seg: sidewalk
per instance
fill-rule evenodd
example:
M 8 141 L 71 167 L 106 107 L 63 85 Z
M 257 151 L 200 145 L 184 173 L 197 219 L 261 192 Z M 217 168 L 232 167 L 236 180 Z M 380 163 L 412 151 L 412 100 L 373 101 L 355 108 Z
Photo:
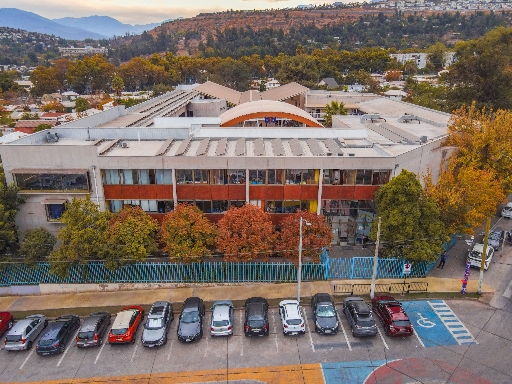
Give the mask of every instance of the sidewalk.
M 248 297 L 257 296 L 265 297 L 273 305 L 277 305 L 279 300 L 287 298 L 297 298 L 297 283 L 253 283 L 253 284 L 207 285 L 194 285 L 171 288 L 125 290 L 125 291 L 65 293 L 45 295 L 7 296 L 0 297 L 0 308 L 4 311 L 22 314 L 50 311 L 54 315 L 64 314 L 72 310 L 78 314 L 86 314 L 91 312 L 90 308 L 102 308 L 109 309 L 114 312 L 124 306 L 135 304 L 147 306 L 158 300 L 168 300 L 179 308 L 181 303 L 188 297 L 197 296 L 203 299 L 208 307 L 216 300 L 232 300 L 240 308 Z M 344 296 L 334 293 L 334 284 L 369 284 L 370 280 L 332 280 L 327 281 L 303 282 L 301 286 L 301 297 L 303 303 L 308 303 L 311 296 L 319 292 L 326 292 L 335 296 L 336 302 L 340 302 Z M 450 292 L 455 293 L 461 290 L 461 279 L 427 277 L 426 279 L 408 279 L 407 282 L 421 281 L 428 282 L 428 293 L 443 293 Z M 403 283 L 403 279 L 379 279 L 376 284 Z M 477 281 L 469 281 L 467 293 L 475 293 L 477 288 Z M 483 288 L 483 293 L 493 293 L 495 289 L 484 283 Z

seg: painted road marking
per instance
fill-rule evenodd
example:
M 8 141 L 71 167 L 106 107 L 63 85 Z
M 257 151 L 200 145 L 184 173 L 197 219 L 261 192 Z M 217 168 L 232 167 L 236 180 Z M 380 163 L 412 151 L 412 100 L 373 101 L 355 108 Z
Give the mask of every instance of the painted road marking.
M 241 333 L 240 340 L 241 347 L 240 350 L 240 356 L 243 357 L 243 338 L 246 337 L 242 334 Z M 240 313 L 240 324 L 242 325 L 242 329 L 244 324 L 244 323 L 242 319 L 242 310 Z M 245 330 L 242 331 L 245 333 Z
M 21 370 L 27 362 L 31 356 L 34 352 L 36 348 L 34 345 L 24 361 L 23 362 L 19 369 Z
M 108 341 L 104 340 L 101 346 L 95 359 L 94 364 L 95 365 L 99 359 L 100 355 L 101 355 L 102 351 L 105 346 L 107 342 Z
M 377 330 L 379 335 L 382 340 L 383 344 L 384 344 L 385 348 L 389 350 L 389 348 L 378 326 L 377 325 Z
M 347 336 L 347 334 L 339 316 L 338 312 L 337 314 L 337 318 L 339 323 L 339 325 L 341 328 L 347 344 L 350 351 L 352 351 L 352 348 Z
M 505 291 L 502 296 L 510 299 L 511 297 L 512 299 L 512 280 L 508 285 Z
M 440 318 L 443 323 L 458 343 L 459 345 L 466 344 L 479 344 L 474 338 L 469 331 L 448 306 L 443 300 L 433 300 L 428 302 L 434 311 Z
M 203 356 L 205 359 L 208 353 L 208 347 L 209 341 L 212 336 L 206 337 L 205 336 L 206 342 L 205 351 Z
M 415 334 L 422 346 L 429 347 L 444 345 L 458 345 L 471 343 L 475 343 L 474 339 L 467 329 L 443 300 L 433 300 L 429 301 L 421 300 L 416 301 L 405 301 L 402 303 L 405 310 L 414 326 Z M 454 333 L 454 331 L 465 331 L 458 333 Z
M 136 343 L 135 347 L 130 360 L 130 363 L 132 363 L 136 354 L 138 347 L 138 343 Z
M 315 349 L 311 333 L 308 320 L 307 317 L 307 315 L 304 309 L 302 309 L 303 313 L 304 319 L 305 320 L 308 333 L 311 347 L 313 352 L 315 352 Z
M 72 345 L 72 340 L 75 340 L 76 336 L 77 337 L 79 330 L 78 328 L 75 334 L 71 340 L 70 338 L 70 341 L 66 349 L 62 355 L 60 359 L 57 364 L 57 367 L 59 367 L 62 362 L 68 351 Z
M 169 361 L 171 356 L 172 349 L 174 341 L 173 339 L 170 344 L 169 351 L 167 357 L 167 361 Z
M 341 383 L 346 384 L 361 384 L 365 383 L 367 378 L 377 369 L 389 362 L 385 360 L 380 360 L 376 361 L 359 361 L 349 362 L 327 363 L 321 363 L 324 376 L 325 384 L 337 384 Z

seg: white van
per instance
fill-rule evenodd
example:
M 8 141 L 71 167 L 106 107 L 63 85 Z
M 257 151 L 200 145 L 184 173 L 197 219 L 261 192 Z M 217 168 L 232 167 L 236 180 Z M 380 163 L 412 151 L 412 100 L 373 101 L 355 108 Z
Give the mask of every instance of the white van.
M 481 267 L 481 263 L 484 244 L 475 244 L 473 248 L 468 255 L 468 260 L 470 261 L 472 266 L 479 268 Z M 485 261 L 484 268 L 486 270 L 488 269 L 492 259 L 494 252 L 494 248 L 488 245 L 486 250 L 487 256 Z
M 512 219 L 512 202 L 509 202 L 503 209 L 501 213 L 501 216 L 507 218 Z

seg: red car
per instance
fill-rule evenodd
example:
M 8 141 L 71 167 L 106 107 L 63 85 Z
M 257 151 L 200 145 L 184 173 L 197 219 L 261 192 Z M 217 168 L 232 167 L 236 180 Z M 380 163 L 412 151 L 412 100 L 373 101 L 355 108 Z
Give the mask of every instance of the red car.
M 13 327 L 14 321 L 12 314 L 8 312 L 0 312 L 0 335 Z
M 409 336 L 414 333 L 413 328 L 408 316 L 403 309 L 400 303 L 390 296 L 376 296 L 372 301 L 372 308 L 381 321 L 387 335 L 392 336 Z
M 142 321 L 144 316 L 144 309 L 140 306 L 128 306 L 123 308 L 117 315 L 109 332 L 108 339 L 109 344 L 114 344 L 135 343 L 135 337 L 138 327 Z

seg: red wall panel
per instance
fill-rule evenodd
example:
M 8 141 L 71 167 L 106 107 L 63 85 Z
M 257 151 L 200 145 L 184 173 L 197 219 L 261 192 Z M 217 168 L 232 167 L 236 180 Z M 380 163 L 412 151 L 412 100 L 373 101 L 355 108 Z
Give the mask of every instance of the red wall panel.
M 379 186 L 335 186 L 327 185 L 323 186 L 322 193 L 322 199 L 350 200 L 373 200 L 376 191 L 378 190 Z
M 169 200 L 173 198 L 172 185 L 104 185 L 105 200 Z
M 301 200 L 317 200 L 318 196 L 318 186 L 316 185 L 302 185 L 300 186 L 301 192 Z
M 156 185 L 155 188 L 156 194 L 156 198 L 159 200 L 172 200 L 173 198 L 173 189 L 172 185 Z
M 300 200 L 301 198 L 301 186 L 299 185 L 285 185 L 284 188 L 284 197 L 283 195 L 284 200 Z
M 205 214 L 208 220 L 213 223 L 218 223 L 224 216 L 224 214 Z
M 195 199 L 198 200 L 212 200 L 211 187 L 208 185 L 198 185 L 194 187 Z
M 229 192 L 228 197 L 229 195 L 229 200 L 245 200 L 245 185 L 229 185 Z
M 229 189 L 228 185 L 212 185 L 211 188 L 211 199 L 214 200 L 229 200 Z
M 195 200 L 195 192 L 196 186 L 190 185 L 177 185 L 176 187 L 176 191 L 178 199 L 179 200 Z
M 157 187 L 154 185 L 138 185 L 140 199 L 147 200 L 156 200 L 157 198 L 157 191 L 155 187 Z
M 249 195 L 251 200 L 284 200 L 284 186 L 273 186 L 259 185 L 257 186 L 250 186 Z

